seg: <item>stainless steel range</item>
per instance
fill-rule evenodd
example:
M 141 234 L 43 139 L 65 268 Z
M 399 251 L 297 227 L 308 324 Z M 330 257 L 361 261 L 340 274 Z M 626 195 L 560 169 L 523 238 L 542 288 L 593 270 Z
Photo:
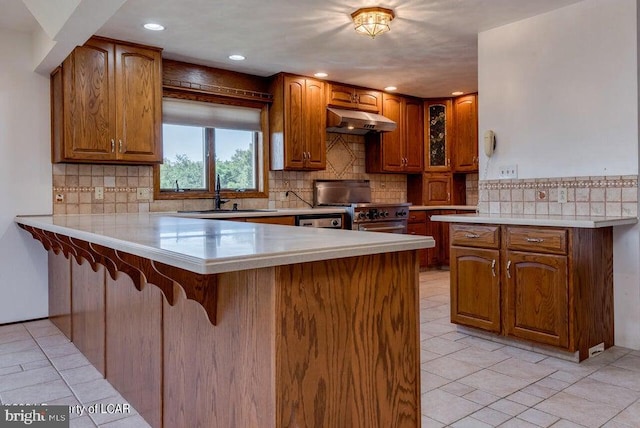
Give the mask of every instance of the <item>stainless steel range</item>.
M 395 233 L 407 233 L 408 216 L 410 203 L 371 203 L 371 189 L 369 180 L 315 180 L 314 185 L 314 206 L 347 206 L 347 220 L 353 230 Z

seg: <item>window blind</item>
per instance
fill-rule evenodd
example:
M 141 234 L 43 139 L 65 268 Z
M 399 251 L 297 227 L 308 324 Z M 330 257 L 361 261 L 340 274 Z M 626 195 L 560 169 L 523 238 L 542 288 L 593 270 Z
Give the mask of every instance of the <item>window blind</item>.
M 260 109 L 245 107 L 235 106 L 172 98 L 163 98 L 163 123 L 206 127 L 252 131 L 261 131 Z

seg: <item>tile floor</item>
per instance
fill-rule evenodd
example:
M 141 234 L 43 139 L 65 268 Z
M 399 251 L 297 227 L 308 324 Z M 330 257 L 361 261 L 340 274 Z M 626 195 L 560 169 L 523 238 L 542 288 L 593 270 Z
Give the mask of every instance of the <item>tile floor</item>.
M 549 427 L 560 428 L 579 427 L 640 428 L 640 352 L 614 346 L 601 354 L 579 364 L 462 334 L 449 320 L 449 271 L 421 273 L 420 279 L 422 428 L 451 426 L 456 428 L 509 427 Z
M 619 428 L 640 427 L 640 352 L 615 347 L 585 362 L 578 364 L 473 337 L 459 332 L 449 321 L 449 274 L 446 270 L 422 273 L 420 277 L 422 422 L 423 428 L 452 426 L 456 428 L 509 427 L 596 427 Z M 97 403 L 122 404 L 127 403 L 100 374 L 48 320 L 0 326 L 0 403 L 40 403 L 90 406 Z M 133 408 L 130 413 L 72 413 L 71 427 L 143 428 L 148 426 Z
M 82 414 L 76 410 L 71 412 L 71 428 L 92 428 L 96 427 L 115 428 L 141 428 L 149 426 L 133 408 L 128 412 L 108 412 L 107 404 L 128 404 L 122 397 L 102 376 L 64 335 L 48 319 L 18 324 L 0 326 L 0 404 L 51 404 L 68 405 L 75 409 L 82 404 L 87 410 Z M 102 402 L 104 411 L 99 410 Z

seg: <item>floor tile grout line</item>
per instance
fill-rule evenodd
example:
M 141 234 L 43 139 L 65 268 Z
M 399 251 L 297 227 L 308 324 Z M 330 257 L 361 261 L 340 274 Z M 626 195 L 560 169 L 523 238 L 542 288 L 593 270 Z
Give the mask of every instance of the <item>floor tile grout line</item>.
M 62 376 L 61 371 L 65 371 L 58 369 L 37 340 L 31 333 L 29 329 L 25 327 L 32 338 L 38 347 L 43 353 L 53 369 L 54 369 L 61 379 L 69 389 L 71 391 L 72 395 L 78 402 L 81 406 L 85 407 L 90 403 L 84 403 L 77 394 L 72 385 Z M 94 425 L 98 428 L 101 426 L 98 421 L 95 420 L 90 413 L 86 413 L 86 414 Z M 123 416 L 122 418 L 113 419 L 105 423 L 109 423 L 119 421 L 136 415 L 131 415 L 127 416 Z M 94 380 L 83 382 L 75 385 L 75 386 L 93 381 Z M 105 400 L 111 397 L 106 397 L 102 399 L 94 400 L 95 401 Z M 93 366 L 90 362 L 85 366 L 89 366 L 93 367 Z M 44 336 L 42 337 L 47 337 L 52 336 L 57 334 L 51 334 L 53 335 Z M 74 344 L 69 339 L 68 343 Z M 59 334 L 65 336 L 61 331 Z M 82 354 L 78 349 L 77 353 Z M 102 379 L 107 380 L 103 376 Z M 114 398 L 117 396 L 113 396 Z

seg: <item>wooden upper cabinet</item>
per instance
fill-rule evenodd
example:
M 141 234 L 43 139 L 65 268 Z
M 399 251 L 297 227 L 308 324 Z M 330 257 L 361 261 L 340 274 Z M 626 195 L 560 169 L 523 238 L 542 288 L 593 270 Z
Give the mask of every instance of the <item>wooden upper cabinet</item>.
M 454 99 L 453 103 L 454 117 L 454 172 L 474 172 L 478 171 L 478 125 L 477 102 L 477 94 L 464 96 Z
M 115 48 L 115 55 L 116 77 L 115 81 L 116 97 L 116 133 L 118 140 L 117 154 L 122 158 L 133 160 L 149 162 L 161 161 L 162 133 L 162 113 L 161 108 L 162 98 L 160 58 L 160 53 L 137 47 L 117 44 Z
M 377 134 L 367 133 L 366 156 L 366 172 L 421 173 L 423 166 L 423 116 L 421 100 L 383 93 L 383 99 L 382 114 L 397 123 L 397 127 L 394 131 Z
M 405 123 L 405 172 L 421 172 L 423 169 L 423 117 L 423 104 L 421 100 L 407 98 L 405 101 L 404 117 Z
M 424 114 L 425 124 L 424 128 L 425 156 L 425 171 L 432 172 L 447 172 L 451 170 L 451 151 L 453 120 L 453 104 L 451 99 L 443 99 L 441 100 L 428 100 L 424 102 Z
M 382 107 L 382 92 L 337 84 L 327 84 L 326 104 L 331 106 L 369 111 L 377 113 L 381 111 Z
M 274 78 L 271 87 L 271 92 L 274 97 L 273 103 L 269 113 L 270 119 L 271 147 L 271 170 L 322 170 L 326 168 L 326 111 L 324 82 L 303 77 L 280 74 Z
M 52 162 L 85 162 L 147 164 L 162 162 L 162 101 L 161 50 L 131 45 L 100 38 L 92 38 L 84 45 L 76 48 L 51 75 L 52 113 Z

